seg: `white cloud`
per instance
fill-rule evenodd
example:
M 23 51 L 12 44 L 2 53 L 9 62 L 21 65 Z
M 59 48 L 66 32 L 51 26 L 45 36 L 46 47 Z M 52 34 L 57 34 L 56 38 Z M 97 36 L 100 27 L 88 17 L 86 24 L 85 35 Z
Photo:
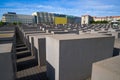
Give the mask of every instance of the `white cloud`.
M 50 9 L 54 9 L 55 7 L 48 5 L 37 5 L 36 8 L 41 8 Z
M 112 10 L 116 8 L 116 6 L 115 5 L 107 4 L 101 2 L 96 0 L 77 0 L 73 1 L 73 0 L 72 1 L 64 0 L 59 0 L 61 1 L 46 2 L 46 4 L 38 3 L 28 4 L 15 2 L 13 3 L 6 3 L 5 6 L 7 7 L 11 7 L 15 12 L 15 9 L 18 13 L 19 11 L 22 12 L 22 11 L 25 12 L 23 11 L 28 12 L 26 13 L 31 12 L 38 11 L 53 12 L 65 14 L 80 16 L 85 14 L 89 14 L 94 16 L 95 15 L 100 15 L 111 14 L 114 12 L 111 12 L 111 8 Z M 116 14 L 120 11 L 116 11 L 114 13 Z M 16 7 L 17 8 L 12 8 L 12 7 Z M 29 14 L 33 14 L 31 13 L 29 13 Z
M 85 3 L 85 8 L 90 9 L 102 10 L 106 10 L 109 9 L 107 10 L 117 7 L 115 5 L 107 4 L 106 4 L 102 2 L 102 3 L 99 1 L 94 1 L 90 0 Z

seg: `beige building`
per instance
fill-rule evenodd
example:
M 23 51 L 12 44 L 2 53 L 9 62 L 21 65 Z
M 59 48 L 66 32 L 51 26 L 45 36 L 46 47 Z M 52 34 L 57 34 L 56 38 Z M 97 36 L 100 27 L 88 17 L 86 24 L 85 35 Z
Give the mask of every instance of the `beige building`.
M 120 20 L 120 16 L 111 16 L 113 20 Z
M 104 17 L 93 17 L 93 20 L 96 21 L 111 21 L 116 20 L 120 20 L 120 16 L 108 16 Z
M 81 24 L 90 24 L 90 21 L 113 21 L 120 20 L 120 16 L 111 16 L 99 17 L 87 15 L 82 15 L 81 18 Z
M 25 24 L 29 24 L 34 23 L 34 16 L 30 15 L 17 14 L 12 12 L 7 12 L 9 13 L 3 14 L 2 18 L 2 22 L 10 23 L 19 22 Z
M 107 17 L 93 17 L 93 20 L 96 21 L 107 21 Z
M 94 18 L 89 15 L 82 15 L 81 20 L 81 24 L 90 24 L 90 21 L 94 20 L 92 19 Z

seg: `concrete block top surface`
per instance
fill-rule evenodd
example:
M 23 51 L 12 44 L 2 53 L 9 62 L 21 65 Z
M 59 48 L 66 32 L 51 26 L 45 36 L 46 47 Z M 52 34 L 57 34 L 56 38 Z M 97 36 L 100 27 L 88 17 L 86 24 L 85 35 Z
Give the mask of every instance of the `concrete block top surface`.
M 53 35 L 49 33 L 40 33 L 38 34 L 29 35 L 30 40 L 32 38 L 30 37 L 39 38 L 45 38 L 45 36 L 49 35 Z
M 12 30 L 10 31 L 0 31 L 0 35 L 2 33 L 14 33 L 15 31 L 16 30 Z
M 0 38 L 5 38 L 14 37 L 14 33 L 2 33 L 4 34 L 0 34 Z
M 115 56 L 117 57 L 114 57 L 107 59 L 94 63 L 95 66 L 98 66 L 106 69 L 112 72 L 114 72 L 120 75 L 120 56 Z
M 38 33 L 40 34 L 30 35 L 29 36 L 29 41 L 31 44 L 31 38 L 33 37 L 35 39 L 41 38 L 45 38 L 45 36 L 49 35 L 53 35 L 49 33 Z
M 120 49 L 120 39 L 115 39 L 114 46 L 116 48 Z
M 0 44 L 0 53 L 8 53 L 12 51 L 12 43 L 8 43 L 4 44 Z
M 26 34 L 26 36 L 37 36 L 46 35 L 50 35 L 52 33 L 39 33 L 31 34 L 33 33 L 29 34 Z
M 45 38 L 47 36 L 51 36 L 53 34 L 45 34 L 41 35 L 37 35 L 33 37 L 35 38 Z
M 74 35 L 74 34 L 71 35 L 70 33 L 69 35 L 53 35 L 53 36 L 50 36 L 51 37 L 58 40 L 69 40 L 69 39 L 85 39 L 86 38 L 87 39 L 87 38 L 103 38 L 103 37 L 113 37 L 113 36 L 109 36 L 109 35 L 102 35 L 102 34 L 80 34 L 80 35 Z M 49 37 L 49 36 L 48 36 Z
M 69 32 L 67 31 L 52 31 L 55 32 Z
M 25 31 L 24 33 L 26 34 L 31 33 L 44 33 L 46 31 Z

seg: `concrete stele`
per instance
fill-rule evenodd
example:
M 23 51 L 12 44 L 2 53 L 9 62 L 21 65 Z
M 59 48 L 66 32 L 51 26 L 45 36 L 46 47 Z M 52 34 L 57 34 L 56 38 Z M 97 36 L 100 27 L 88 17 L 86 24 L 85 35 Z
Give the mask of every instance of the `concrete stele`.
M 93 34 L 82 34 L 80 35 L 55 35 L 50 37 L 46 37 L 46 51 L 47 69 L 47 75 L 50 80 L 81 80 L 86 79 L 91 76 L 92 67 L 92 63 L 98 61 L 111 57 L 112 57 L 112 54 L 114 42 L 114 37 L 105 35 Z
M 101 61 L 97 62 L 93 64 L 92 73 L 92 79 L 90 80 L 120 80 L 120 56 L 116 56 L 116 57 L 111 58 Z

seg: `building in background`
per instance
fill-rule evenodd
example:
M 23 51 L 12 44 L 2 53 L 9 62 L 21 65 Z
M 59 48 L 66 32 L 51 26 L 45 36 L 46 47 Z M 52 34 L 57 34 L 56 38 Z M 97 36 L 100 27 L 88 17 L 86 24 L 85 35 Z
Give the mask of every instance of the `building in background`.
M 91 21 L 106 21 L 110 22 L 120 20 L 120 16 L 111 16 L 99 17 L 87 15 L 82 15 L 81 18 L 81 24 L 90 24 Z
M 93 21 L 93 17 L 89 15 L 82 15 L 81 18 L 81 24 L 90 24 L 90 21 Z
M 76 23 L 80 23 L 81 22 L 81 18 L 79 17 L 66 15 L 64 14 L 51 13 L 45 12 L 35 12 L 31 15 L 33 15 L 35 19 L 35 23 L 38 24 L 42 23 L 53 24 L 57 24 L 55 23 L 60 24 L 65 23 L 63 24 L 72 23 L 70 24 Z M 57 19 L 59 18 L 59 22 Z M 64 21 L 63 19 L 64 17 Z M 57 20 L 57 23 L 56 21 Z
M 93 17 L 93 20 L 96 21 L 114 21 L 112 20 L 116 21 L 114 20 L 120 20 L 120 16 L 108 16 L 104 17 Z
M 31 15 L 33 15 L 35 19 L 35 23 L 37 24 L 44 23 L 54 23 L 54 14 L 46 12 L 35 12 Z
M 14 23 L 14 22 L 18 23 L 29 24 L 34 24 L 32 23 L 36 24 L 40 24 L 42 23 L 49 24 L 69 24 L 67 23 L 74 24 L 80 24 L 81 22 L 81 17 L 74 16 L 62 14 L 53 13 L 43 12 L 35 12 L 31 15 L 17 14 L 14 12 L 9 12 L 4 14 L 3 14 L 2 18 L 2 22 L 9 23 Z
M 67 16 L 63 14 L 58 14 L 54 13 L 54 24 L 67 24 Z
M 106 16 L 104 17 L 93 17 L 93 20 L 96 21 L 115 21 L 120 20 L 120 16 Z
M 76 24 L 81 23 L 81 17 L 71 16 L 68 15 L 67 18 L 67 23 Z
M 12 23 L 16 22 L 17 23 L 30 24 L 34 23 L 34 16 L 30 15 L 18 14 L 17 14 L 13 12 L 9 12 L 4 14 L 3 14 L 2 18 L 2 22 L 8 23 Z
M 55 17 L 55 24 L 67 24 L 67 18 L 65 17 Z
M 110 22 L 120 20 L 120 16 L 113 16 L 99 17 L 87 15 L 83 15 L 80 17 L 68 15 L 62 14 L 53 13 L 43 12 L 35 12 L 31 15 L 17 14 L 14 12 L 9 12 L 4 14 L 3 14 L 2 18 L 2 22 L 8 23 L 12 23 L 16 22 L 16 23 L 31 24 L 39 24 L 43 23 L 48 24 L 64 24 L 62 23 L 67 24 L 81 24 L 79 23 L 84 24 L 89 24 L 93 21 L 106 21 Z M 58 19 L 56 23 L 56 17 L 60 19 L 59 20 Z M 64 19 L 64 20 L 62 19 L 63 17 Z
M 96 21 L 107 21 L 108 20 L 107 17 L 93 17 L 93 20 Z

